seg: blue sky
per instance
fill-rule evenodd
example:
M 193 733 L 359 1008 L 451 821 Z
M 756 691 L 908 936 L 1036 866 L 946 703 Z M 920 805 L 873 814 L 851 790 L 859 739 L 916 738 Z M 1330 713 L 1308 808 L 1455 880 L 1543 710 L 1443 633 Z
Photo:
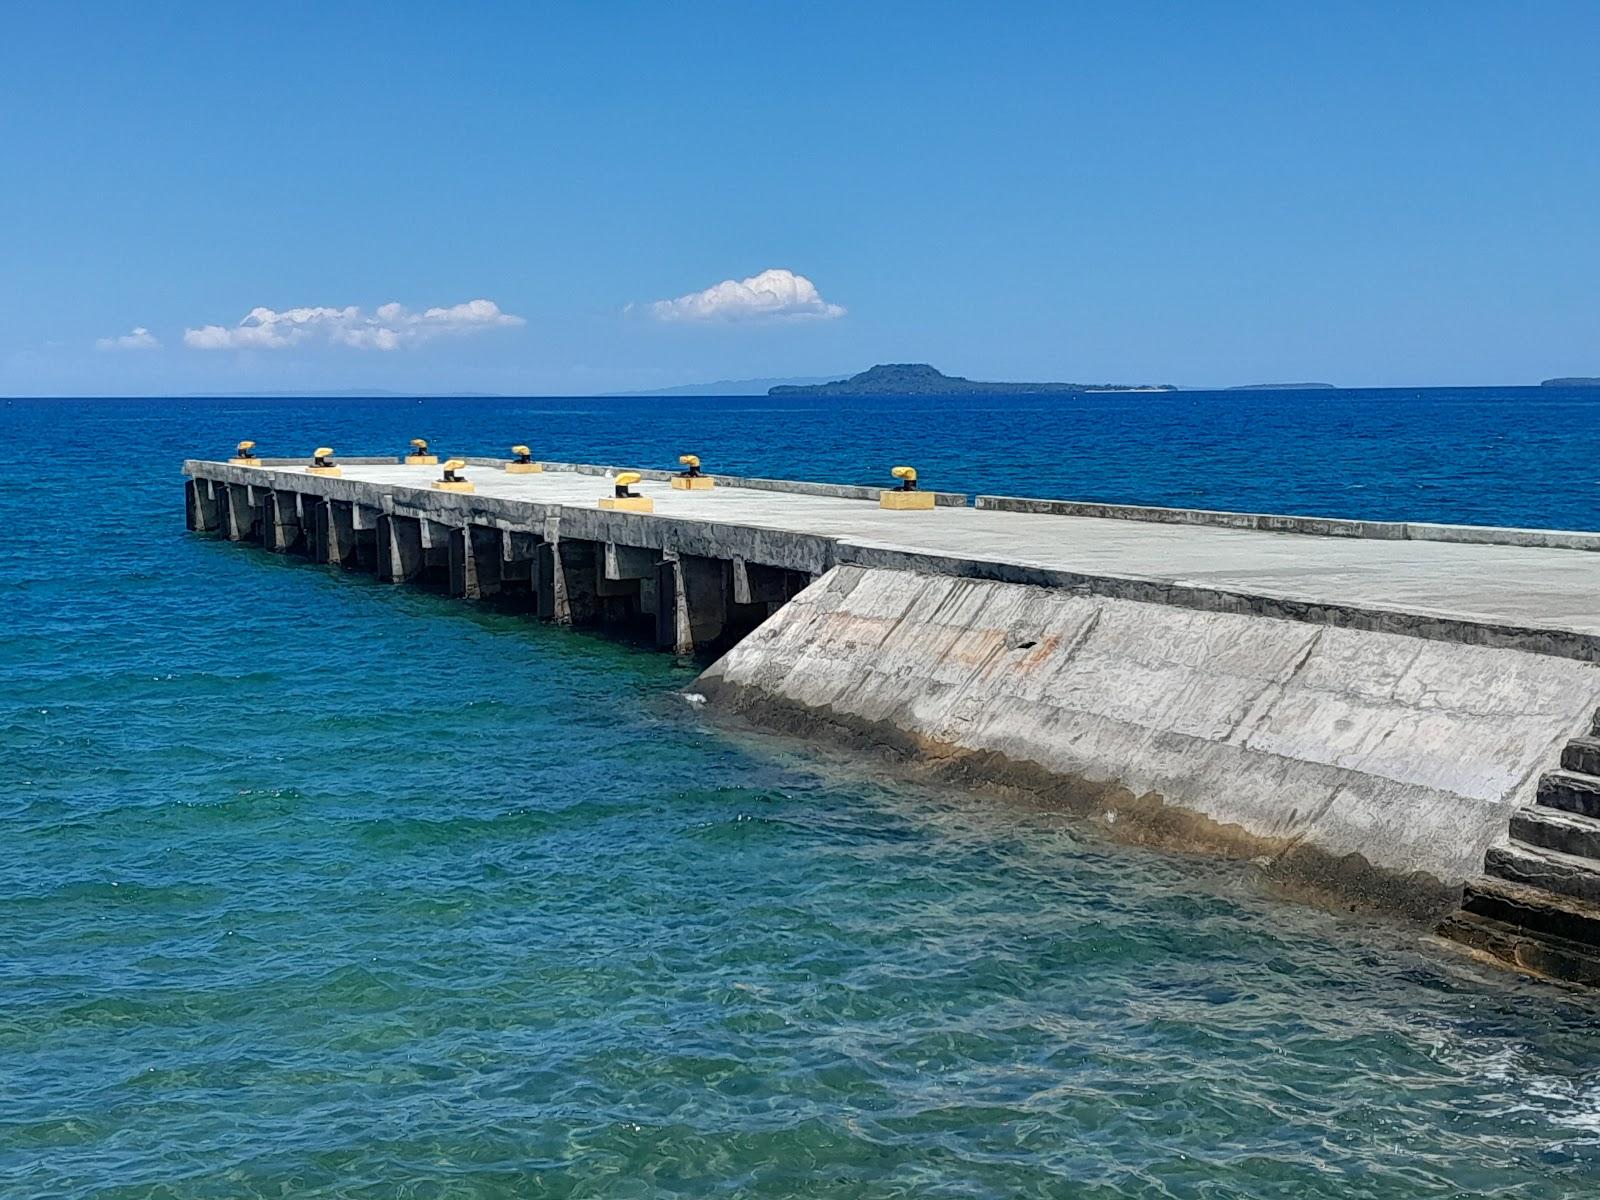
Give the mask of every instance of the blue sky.
M 972 378 L 1149 381 L 1199 385 L 1316 378 L 1349 385 L 1511 383 L 1600 370 L 1600 4 L 1385 4 L 225 5 L 9 5 L 0 10 L 0 394 L 138 394 L 336 388 L 577 394 L 714 379 L 846 373 L 878 361 L 924 360 Z

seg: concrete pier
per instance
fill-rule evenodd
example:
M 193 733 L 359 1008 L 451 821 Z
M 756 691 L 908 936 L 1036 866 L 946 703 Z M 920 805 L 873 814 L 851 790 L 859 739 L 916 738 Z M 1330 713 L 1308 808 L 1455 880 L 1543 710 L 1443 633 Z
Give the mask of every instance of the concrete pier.
M 1600 980 L 1600 955 L 1568 935 L 1600 923 L 1531 917 L 1544 879 L 1552 904 L 1599 903 L 1600 809 L 1565 761 L 1600 771 L 1600 743 L 1584 758 L 1600 696 L 1600 534 L 1129 508 L 940 493 L 929 511 L 881 510 L 876 489 L 720 477 L 714 490 L 672 489 L 667 472 L 646 471 L 636 490 L 655 501 L 653 514 L 601 511 L 608 468 L 547 462 L 539 473 L 508 474 L 499 460 L 468 459 L 472 495 L 431 490 L 432 475 L 390 460 L 343 460 L 340 478 L 306 475 L 302 464 L 267 459 L 253 467 L 190 460 L 186 510 L 191 529 L 474 599 L 510 604 L 554 623 L 622 629 L 676 653 L 721 653 L 694 687 L 713 707 L 774 728 L 887 749 L 911 765 L 982 785 L 1021 788 L 1073 806 L 1117 836 L 1264 859 L 1281 875 L 1346 897 L 1438 918 L 1468 900 L 1445 928 L 1481 951 L 1530 970 Z
M 697 505 L 717 493 L 674 491 L 661 471 L 641 485 L 647 493 L 671 496 L 655 516 L 600 511 L 596 501 L 609 490 L 601 468 L 560 469 L 555 463 L 539 474 L 509 474 L 480 460 L 467 469 L 477 488 L 471 495 L 433 491 L 430 475 L 386 461 L 341 459 L 341 477 L 309 476 L 301 466 L 265 459 L 251 467 L 197 461 L 186 463 L 189 528 L 328 564 L 371 571 L 383 582 L 432 582 L 455 596 L 520 604 L 542 619 L 561 624 L 626 628 L 654 635 L 661 646 L 684 655 L 730 645 L 834 564 L 834 538 L 819 533 L 739 525 L 725 506 L 706 518 Z M 797 484 L 791 494 L 778 481 L 724 481 L 724 495 L 736 489 L 759 505 L 771 507 L 789 499 L 867 510 L 874 489 Z M 966 497 L 940 495 L 947 508 Z

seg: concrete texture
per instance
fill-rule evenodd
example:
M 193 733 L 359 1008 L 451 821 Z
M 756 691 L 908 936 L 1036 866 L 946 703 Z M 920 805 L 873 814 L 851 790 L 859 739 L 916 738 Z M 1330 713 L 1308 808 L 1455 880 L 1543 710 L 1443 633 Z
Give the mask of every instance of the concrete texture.
M 1409 522 L 1389 522 L 1291 515 L 1125 505 L 980 495 L 974 499 L 977 508 L 1007 512 L 1126 520 L 1153 523 L 1245 529 L 1314 536 L 1392 540 L 1433 541 L 1595 551 L 1600 550 L 1600 533 Z
M 1443 929 L 1487 955 L 1531 969 L 1600 978 L 1600 951 L 1550 943 L 1600 922 L 1600 740 L 1592 718 L 1600 703 L 1600 559 L 1578 545 L 1489 529 L 1435 539 L 1415 529 L 1242 514 L 1198 514 L 1198 518 L 1065 515 L 1053 501 L 965 508 L 956 496 L 922 512 L 881 510 L 877 490 L 723 479 L 715 490 L 673 489 L 668 471 L 647 472 L 638 489 L 656 504 L 653 514 L 601 510 L 612 489 L 597 466 L 508 475 L 497 460 L 472 460 L 473 495 L 435 491 L 430 470 L 346 458 L 342 477 L 311 476 L 299 465 L 186 463 L 189 528 L 399 582 L 414 580 L 471 601 L 491 600 L 557 623 L 629 630 L 681 655 L 732 648 L 696 685 L 722 708 L 786 731 L 877 745 L 964 780 L 1020 786 L 1072 805 L 1121 834 L 1182 848 L 1266 857 L 1279 873 L 1373 903 L 1434 914 L 1465 900 Z M 1572 903 L 1596 906 L 1578 921 Z
M 876 500 L 884 485 L 846 485 L 790 480 L 776 480 L 757 477 L 732 476 L 718 473 L 714 475 L 716 486 L 839 499 Z M 645 480 L 670 483 L 679 473 L 662 470 L 588 464 L 547 462 L 542 465 L 548 470 L 589 475 L 614 473 L 623 469 L 638 470 Z M 925 493 L 934 497 L 938 506 L 965 507 L 968 499 L 967 494 L 928 489 Z M 470 459 L 475 463 L 493 463 L 498 460 Z
M 846 566 L 838 567 L 798 596 L 714 665 L 694 686 L 718 707 L 781 729 L 880 745 L 965 779 L 1020 785 L 1074 805 L 1120 834 L 1186 848 L 1269 856 L 1282 871 L 1385 906 L 1442 910 L 1505 834 L 1513 811 L 1532 801 L 1539 775 L 1600 708 L 1600 665 L 1558 657 L 1061 592 L 1012 584 Z
M 225 483 L 269 480 L 269 486 L 364 503 L 378 511 L 518 526 L 558 515 L 566 536 L 730 559 L 816 574 L 840 563 L 902 568 L 1046 586 L 1218 612 L 1244 613 L 1600 660 L 1600 556 L 1547 547 L 1309 536 L 1264 531 L 1014 512 L 944 505 L 928 513 L 879 510 L 873 488 L 868 499 L 741 487 L 724 476 L 712 492 L 672 491 L 668 472 L 649 473 L 636 490 L 655 499 L 654 515 L 602 513 L 597 506 L 608 487 L 594 474 L 553 469 L 532 477 L 468 468 L 479 490 L 471 497 L 432 492 L 415 469 L 347 460 L 343 479 L 320 479 L 295 470 L 189 462 L 185 470 Z

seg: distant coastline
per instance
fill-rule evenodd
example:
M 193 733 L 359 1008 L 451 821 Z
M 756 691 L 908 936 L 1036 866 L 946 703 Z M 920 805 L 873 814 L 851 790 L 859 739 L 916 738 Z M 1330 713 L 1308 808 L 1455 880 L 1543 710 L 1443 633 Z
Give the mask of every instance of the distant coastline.
M 1319 382 L 1300 382 L 1296 383 L 1270 383 L 1232 386 L 1223 390 L 1228 391 L 1276 391 L 1299 390 L 1338 390 L 1338 385 Z
M 1173 385 L 1130 385 L 1110 383 L 1004 382 L 975 381 L 947 375 L 926 363 L 877 364 L 849 378 L 817 384 L 773 386 L 767 394 L 771 396 L 913 396 L 1082 393 L 1120 391 L 1166 392 L 1179 390 Z
M 604 392 L 523 391 L 508 393 L 477 391 L 438 392 L 406 391 L 377 388 L 344 388 L 94 394 L 0 394 L 0 401 L 145 399 L 152 400 L 391 400 L 413 403 L 426 400 L 510 400 L 541 397 L 604 399 L 720 397 L 1014 395 L 1172 394 L 1253 392 L 1344 391 L 1345 386 L 1323 382 L 1258 383 L 1241 385 L 1147 384 L 976 381 L 947 375 L 926 364 L 883 364 L 848 378 L 731 379 L 642 391 Z M 1469 391 L 1486 392 L 1530 391 L 1536 388 L 1600 392 L 1600 376 L 1568 376 L 1523 383 L 1453 385 L 1358 385 L 1354 390 L 1369 392 Z
M 721 380 L 705 383 L 679 385 L 648 390 L 605 393 L 609 397 L 636 397 L 761 396 L 769 394 L 774 387 L 791 386 L 805 386 L 827 382 L 829 376 L 808 376 L 780 378 Z

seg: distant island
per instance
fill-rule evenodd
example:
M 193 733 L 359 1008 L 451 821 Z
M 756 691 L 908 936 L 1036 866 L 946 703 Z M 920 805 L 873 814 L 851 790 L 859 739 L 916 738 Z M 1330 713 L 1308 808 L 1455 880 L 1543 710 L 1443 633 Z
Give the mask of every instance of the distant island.
M 1173 385 L 1146 385 L 972 381 L 962 377 L 947 376 L 930 364 L 880 364 L 849 378 L 811 385 L 782 385 L 769 388 L 769 396 L 914 396 L 1079 393 L 1106 391 L 1177 391 Z
M 1232 386 L 1225 389 L 1229 391 L 1250 390 L 1337 390 L 1337 385 L 1318 382 L 1300 382 L 1296 383 L 1274 383 L 1243 385 Z
M 1600 377 L 1562 377 L 1543 380 L 1540 386 L 1545 387 L 1586 388 L 1600 388 Z

